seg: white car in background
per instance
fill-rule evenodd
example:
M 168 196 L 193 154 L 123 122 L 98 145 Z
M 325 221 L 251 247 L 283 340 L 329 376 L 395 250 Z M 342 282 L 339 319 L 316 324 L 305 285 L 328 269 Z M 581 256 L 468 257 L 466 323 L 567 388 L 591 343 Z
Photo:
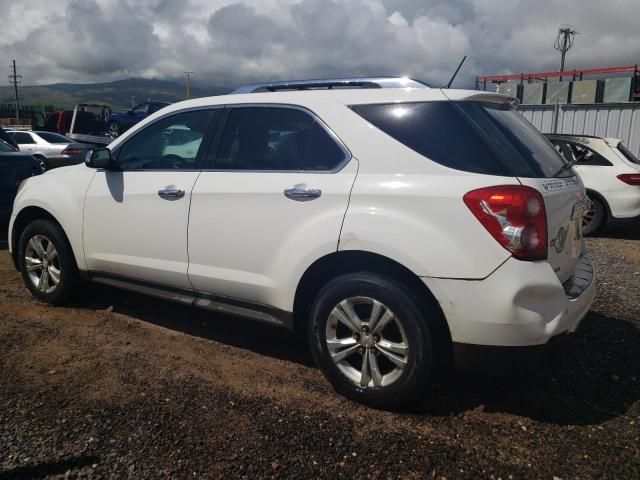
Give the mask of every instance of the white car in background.
M 43 172 L 49 169 L 64 166 L 68 166 L 82 163 L 87 152 L 93 148 L 93 145 L 76 142 L 57 133 L 45 131 L 22 131 L 15 130 L 7 132 L 18 145 L 21 151 L 31 154 L 39 163 L 40 167 Z
M 106 148 L 94 150 L 84 165 L 61 169 L 24 181 L 15 200 L 9 235 L 10 251 L 25 283 L 36 298 L 61 305 L 74 294 L 82 278 L 227 314 L 235 315 L 307 332 L 309 347 L 319 367 L 336 390 L 353 399 L 378 407 L 398 407 L 426 394 L 425 386 L 451 362 L 476 367 L 485 355 L 534 352 L 557 337 L 575 330 L 589 309 L 595 294 L 595 275 L 581 236 L 580 223 L 587 204 L 583 185 L 546 139 L 515 110 L 515 99 L 485 92 L 428 88 L 411 80 L 389 78 L 293 82 L 244 87 L 246 93 L 195 99 L 170 105 L 135 125 Z
M 578 135 L 546 134 L 548 138 L 579 175 L 584 184 L 592 206 L 583 218 L 583 234 L 588 235 L 608 226 L 640 223 L 640 162 L 628 149 L 620 139 Z

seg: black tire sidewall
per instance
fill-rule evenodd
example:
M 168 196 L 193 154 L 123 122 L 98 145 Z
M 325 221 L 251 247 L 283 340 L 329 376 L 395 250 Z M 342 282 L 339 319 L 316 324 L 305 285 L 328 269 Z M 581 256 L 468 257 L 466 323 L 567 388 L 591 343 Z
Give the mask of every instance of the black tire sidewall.
M 32 294 L 37 298 L 48 303 L 55 304 L 61 304 L 66 302 L 73 294 L 77 285 L 78 274 L 73 253 L 61 228 L 51 220 L 36 220 L 27 225 L 20 235 L 18 246 L 18 261 L 22 277 L 25 284 Z M 41 292 L 33 285 L 26 270 L 25 252 L 28 241 L 35 235 L 40 235 L 44 236 L 52 242 L 57 251 L 61 269 L 60 277 L 60 281 L 54 291 L 50 293 Z
M 412 402 L 416 396 L 422 393 L 428 384 L 432 372 L 433 358 L 432 336 L 423 310 L 419 307 L 420 303 L 409 289 L 394 280 L 378 275 L 363 272 L 344 275 L 329 282 L 319 293 L 311 310 L 309 332 L 309 341 L 312 354 L 319 368 L 337 392 L 353 400 L 378 408 L 400 408 Z M 409 343 L 409 354 L 408 365 L 401 377 L 389 386 L 377 388 L 363 388 L 349 380 L 338 368 L 331 359 L 326 342 L 326 325 L 331 311 L 341 300 L 359 296 L 370 297 L 380 301 L 393 311 L 402 324 Z

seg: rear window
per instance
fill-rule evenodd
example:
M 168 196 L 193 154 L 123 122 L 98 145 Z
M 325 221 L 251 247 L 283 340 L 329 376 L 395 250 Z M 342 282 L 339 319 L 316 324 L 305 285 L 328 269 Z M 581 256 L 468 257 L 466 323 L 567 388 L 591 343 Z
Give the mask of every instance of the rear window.
M 640 164 L 640 161 L 621 141 L 618 145 L 618 150 L 623 154 L 625 158 L 631 162 L 636 164 Z
M 547 139 L 516 111 L 506 106 L 476 102 L 422 102 L 418 103 L 373 104 L 352 106 L 353 110 L 388 135 L 420 154 L 444 166 L 464 171 L 490 175 L 541 178 L 554 176 L 566 163 Z M 573 176 L 571 170 L 567 169 L 557 176 Z

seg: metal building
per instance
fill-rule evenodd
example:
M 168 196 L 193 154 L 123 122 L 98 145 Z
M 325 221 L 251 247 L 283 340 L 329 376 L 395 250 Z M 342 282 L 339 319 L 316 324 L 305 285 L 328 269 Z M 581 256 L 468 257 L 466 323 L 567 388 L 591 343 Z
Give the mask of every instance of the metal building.
M 627 146 L 636 156 L 640 157 L 640 103 L 602 103 L 596 104 L 534 105 L 521 105 L 518 110 L 536 127 L 543 133 L 583 134 L 604 137 L 613 137 L 622 139 Z

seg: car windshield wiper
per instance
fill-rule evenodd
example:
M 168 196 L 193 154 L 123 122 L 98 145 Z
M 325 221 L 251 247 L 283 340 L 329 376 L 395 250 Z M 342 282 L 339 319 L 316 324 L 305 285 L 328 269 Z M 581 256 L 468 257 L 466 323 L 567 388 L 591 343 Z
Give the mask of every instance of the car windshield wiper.
M 568 161 L 552 175 L 552 177 L 556 177 L 566 170 L 567 170 L 573 167 L 577 162 L 576 160 L 571 160 L 573 161 Z

